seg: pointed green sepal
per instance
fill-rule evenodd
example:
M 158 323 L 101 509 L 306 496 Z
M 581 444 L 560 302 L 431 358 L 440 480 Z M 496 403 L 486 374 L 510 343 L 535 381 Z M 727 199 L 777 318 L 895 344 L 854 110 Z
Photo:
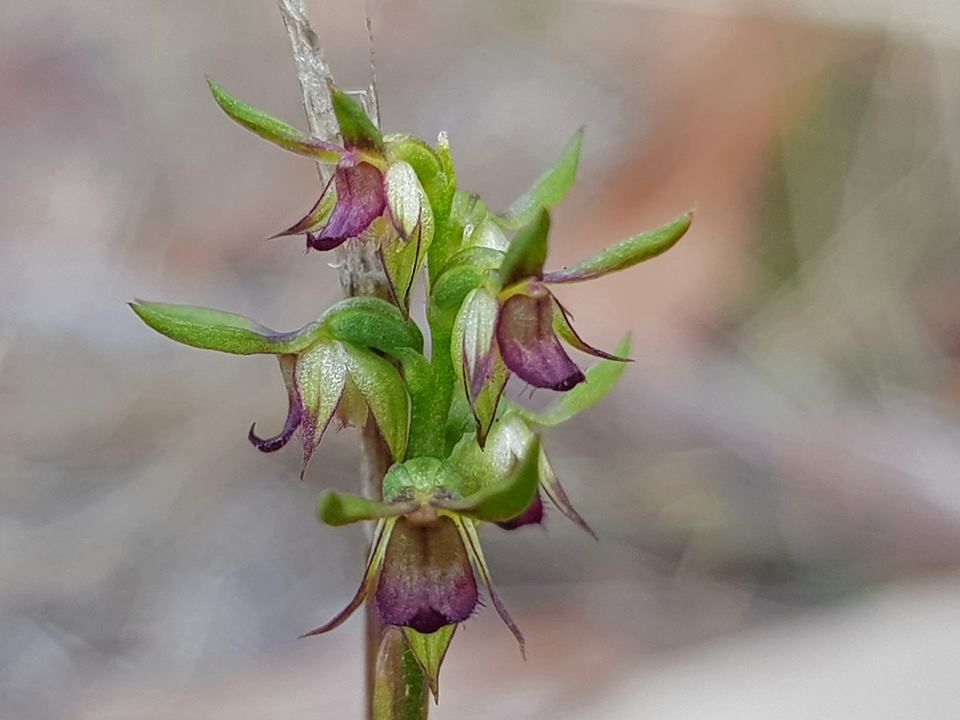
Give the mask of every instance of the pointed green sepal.
M 398 372 L 391 363 L 366 348 L 348 343 L 343 343 L 347 358 L 347 368 L 351 379 L 366 402 L 389 449 L 395 462 L 401 462 L 405 456 L 408 436 L 409 420 L 409 398 L 403 381 Z
M 411 348 L 419 352 L 423 350 L 423 336 L 416 322 L 405 320 L 397 306 L 376 297 L 354 297 L 340 301 L 329 309 L 321 319 L 324 329 L 335 339 L 372 348 L 392 355 L 403 348 Z
M 422 140 L 411 135 L 394 135 L 384 136 L 385 152 L 389 162 L 404 161 L 413 168 L 424 190 L 435 215 L 438 220 L 446 218 L 449 214 L 453 198 L 455 187 L 447 172 L 440 154 Z
M 582 127 L 574 135 L 568 143 L 556 164 L 535 181 L 532 187 L 512 204 L 506 212 L 498 218 L 498 222 L 507 229 L 518 229 L 530 223 L 542 209 L 552 209 L 563 199 L 573 184 L 579 163 L 583 133 Z
M 410 240 L 418 227 L 422 228 L 424 238 L 423 242 L 427 245 L 432 241 L 433 231 L 433 216 L 426 193 L 412 165 L 401 159 L 389 164 L 384 174 L 384 188 L 388 210 L 395 226 L 403 240 Z
M 565 392 L 551 405 L 539 412 L 526 409 L 518 405 L 512 405 L 511 410 L 529 423 L 542 426 L 556 426 L 571 419 L 576 415 L 600 402 L 613 388 L 621 376 L 625 366 L 621 360 L 602 360 L 585 372 L 586 381 Z M 630 339 L 629 333 L 620 342 L 614 350 L 614 355 L 623 356 L 629 353 Z
M 550 217 L 547 210 L 540 210 L 531 222 L 520 229 L 509 245 L 499 272 L 501 287 L 506 288 L 520 281 L 541 276 L 547 252 L 547 243 L 550 227 Z
M 303 414 L 300 431 L 303 448 L 303 456 L 300 473 L 300 480 L 304 478 L 308 465 L 326 430 L 342 402 L 349 384 L 347 368 L 347 355 L 342 344 L 335 341 L 322 341 L 307 349 L 298 356 L 294 367 L 293 378 L 296 395 Z
M 442 663 L 455 633 L 457 625 L 452 624 L 443 627 L 435 632 L 428 634 L 421 633 L 409 627 L 402 628 L 408 644 L 423 672 L 434 698 L 435 703 L 439 703 L 439 674 Z
M 384 176 L 384 184 L 388 213 L 392 223 L 379 231 L 381 258 L 395 301 L 404 313 L 408 313 L 411 291 L 418 272 L 428 253 L 434 238 L 435 221 L 430 202 L 412 166 L 404 161 L 395 161 L 389 165 Z
M 454 370 L 461 382 L 461 386 L 470 404 L 476 420 L 478 442 L 483 445 L 490 427 L 495 418 L 500 399 L 508 379 L 509 374 L 497 348 L 495 335 L 499 311 L 499 305 L 495 296 L 481 286 L 469 293 L 456 316 L 451 337 L 451 354 Z
M 332 619 L 325 624 L 301 635 L 300 638 L 316 636 L 330 631 L 342 625 L 363 603 L 368 594 L 374 591 L 380 569 L 382 565 L 389 541 L 397 521 L 393 519 L 379 520 L 375 527 L 367 562 L 360 585 L 355 594 L 346 607 L 342 610 Z
M 277 332 L 241 315 L 202 307 L 151 302 L 137 299 L 129 305 L 147 325 L 161 334 L 180 343 L 194 347 L 239 355 L 297 353 L 315 342 L 324 333 L 320 323 L 314 322 L 297 331 L 287 332 Z
M 344 153 L 343 149 L 305 134 L 293 127 L 246 103 L 231 95 L 215 82 L 208 77 L 207 82 L 215 100 L 227 115 L 237 123 L 264 139 L 288 151 L 325 163 L 336 164 Z
M 346 93 L 331 84 L 329 88 L 333 110 L 337 120 L 342 140 L 346 148 L 351 149 L 355 148 L 383 151 L 383 138 L 381 132 L 367 115 L 360 104 Z
M 693 216 L 693 212 L 687 212 L 662 227 L 624 240 L 571 267 L 545 274 L 543 280 L 550 283 L 564 283 L 585 281 L 625 269 L 661 254 L 677 243 L 690 227 Z
M 538 469 L 540 452 L 540 440 L 535 436 L 527 449 L 526 454 L 506 477 L 485 487 L 473 494 L 457 501 L 436 501 L 437 506 L 477 520 L 492 522 L 506 522 L 520 515 L 528 508 L 536 493 L 539 481 Z
M 417 504 L 412 502 L 398 503 L 388 503 L 375 501 L 359 496 L 331 491 L 327 491 L 319 498 L 316 511 L 317 519 L 324 524 L 337 527 L 362 521 L 382 519 L 396 517 L 413 511 L 417 508 Z
M 464 517 L 455 517 L 454 521 L 466 549 L 471 562 L 475 567 L 487 589 L 491 601 L 502 620 L 516 639 L 521 655 L 525 660 L 525 643 L 523 635 L 500 599 L 492 580 L 491 574 L 482 551 L 475 523 L 471 519 Z

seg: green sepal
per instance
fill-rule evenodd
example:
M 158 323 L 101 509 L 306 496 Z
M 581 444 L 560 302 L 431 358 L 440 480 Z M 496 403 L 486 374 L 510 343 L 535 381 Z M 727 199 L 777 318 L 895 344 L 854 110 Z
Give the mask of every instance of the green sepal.
M 506 288 L 518 282 L 531 278 L 540 278 L 547 253 L 547 243 L 550 227 L 550 217 L 547 210 L 542 209 L 535 216 L 533 220 L 518 231 L 508 248 L 499 271 L 499 279 L 502 288 Z
M 484 288 L 477 288 L 469 293 L 462 304 L 456 318 L 451 338 L 451 355 L 455 371 L 459 375 L 467 370 L 471 381 L 476 368 L 481 366 L 495 353 L 496 329 L 499 312 L 499 304 L 496 297 Z
M 194 347 L 239 355 L 264 354 L 283 354 L 298 353 L 323 336 L 324 331 L 320 322 L 313 322 L 296 331 L 288 332 L 277 332 L 241 315 L 203 307 L 151 302 L 137 299 L 130 304 L 131 309 L 150 327 L 165 336 L 180 343 Z
M 300 473 L 300 480 L 304 478 L 308 465 L 328 426 L 341 403 L 349 383 L 345 351 L 342 343 L 334 341 L 325 341 L 314 344 L 299 355 L 293 369 L 293 381 L 297 398 L 305 414 L 301 421 L 300 431 L 303 448 L 303 456 Z
M 485 447 L 481 449 L 471 435 L 464 436 L 451 451 L 448 461 L 460 476 L 467 493 L 473 493 L 496 482 L 507 475 L 534 438 L 534 434 L 525 420 L 512 410 L 501 415 L 492 431 Z M 596 539 L 596 535 L 574 507 L 556 476 L 542 445 L 539 454 L 538 472 L 540 489 L 567 518 Z
M 506 522 L 522 514 L 529 506 L 533 500 L 539 484 L 539 469 L 540 443 L 539 438 L 535 436 L 526 451 L 525 455 L 507 476 L 482 488 L 476 492 L 460 500 L 450 501 L 435 501 L 437 506 L 477 520 L 492 522 Z
M 508 379 L 509 373 L 496 345 L 496 329 L 499 313 L 499 304 L 495 296 L 484 288 L 477 288 L 469 293 L 456 316 L 451 336 L 450 351 L 454 370 L 469 401 L 476 421 L 478 442 L 482 447 L 495 417 L 500 399 Z M 477 380 L 482 380 L 482 385 L 478 388 L 474 387 Z
M 347 367 L 352 381 L 365 400 L 390 451 L 395 462 L 401 462 L 405 456 L 408 437 L 409 419 L 409 400 L 404 383 L 398 372 L 391 363 L 367 349 L 350 343 L 343 343 L 347 357 Z
M 396 160 L 388 164 L 384 174 L 384 187 L 387 206 L 396 228 L 404 241 L 410 240 L 418 227 L 422 230 L 422 242 L 427 248 L 432 241 L 434 229 L 434 220 L 429 200 L 418 175 L 411 164 L 403 160 Z
M 485 446 L 488 434 L 502 407 L 501 401 L 509 376 L 509 371 L 498 352 L 495 358 L 493 370 L 490 377 L 477 396 L 473 400 L 473 411 L 476 424 L 477 442 L 481 448 Z
M 368 499 L 360 496 L 332 491 L 327 491 L 318 499 L 316 511 L 317 519 L 324 524 L 337 527 L 362 521 L 373 520 L 395 517 L 414 511 L 417 507 L 416 503 L 409 502 L 399 503 L 386 503 Z
M 579 162 L 584 128 L 580 128 L 573 136 L 564 149 L 555 165 L 536 180 L 531 188 L 513 203 L 507 211 L 496 219 L 506 229 L 518 229 L 530 223 L 541 210 L 554 208 L 565 196 L 574 183 Z
M 346 148 L 351 149 L 356 148 L 377 150 L 383 152 L 383 138 L 381 132 L 367 115 L 360 104 L 346 93 L 331 84 L 329 88 L 333 110 L 337 120 L 341 137 Z
M 555 426 L 567 421 L 583 411 L 595 405 L 611 391 L 621 376 L 626 364 L 617 360 L 602 360 L 590 368 L 585 373 L 586 380 L 563 394 L 551 405 L 540 411 L 533 411 L 518 405 L 511 405 L 511 410 L 529 423 L 542 426 Z M 629 353 L 630 337 L 628 333 L 615 348 L 614 355 L 625 356 Z
M 321 162 L 335 164 L 339 161 L 344 151 L 336 146 L 309 136 L 278 119 L 246 103 L 231 95 L 209 77 L 206 79 L 214 98 L 223 111 L 237 123 L 264 139 L 284 149 Z
M 405 320 L 398 308 L 390 303 L 376 297 L 354 297 L 340 301 L 329 309 L 321 319 L 324 329 L 335 339 L 372 348 L 392 355 L 405 348 L 411 348 L 421 353 L 423 349 L 423 336 L 417 324 L 410 320 Z
M 602 251 L 571 267 L 544 274 L 544 281 L 552 283 L 560 283 L 585 281 L 627 268 L 658 255 L 671 248 L 688 230 L 692 222 L 693 212 L 686 212 L 662 227 L 626 239 Z
M 467 493 L 471 494 L 501 481 L 507 477 L 518 461 L 527 451 L 534 438 L 534 434 L 527 424 L 513 412 L 504 414 L 496 423 L 485 446 L 481 448 L 472 435 L 465 435 L 454 447 L 449 457 L 449 462 L 462 478 Z
M 443 161 L 438 153 L 421 139 L 407 135 L 389 135 L 384 138 L 386 156 L 389 162 L 404 161 L 412 167 L 420 181 L 438 222 L 446 218 L 449 214 L 455 188 L 453 181 L 448 175 Z
M 403 629 L 408 645 L 416 658 L 427 681 L 435 702 L 439 703 L 439 674 L 441 666 L 457 627 L 456 623 L 442 627 L 434 633 L 425 634 L 408 627 Z
M 395 300 L 405 316 L 410 312 L 410 292 L 421 266 L 426 258 L 434 237 L 434 219 L 429 200 L 412 166 L 406 162 L 399 160 L 390 164 L 384 177 L 389 213 L 394 222 L 377 233 L 380 239 L 380 257 Z

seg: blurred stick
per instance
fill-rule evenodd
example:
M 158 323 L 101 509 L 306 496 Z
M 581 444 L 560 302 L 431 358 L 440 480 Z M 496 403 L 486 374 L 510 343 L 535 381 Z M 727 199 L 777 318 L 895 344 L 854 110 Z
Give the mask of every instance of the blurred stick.
M 400 632 L 385 631 L 372 598 L 367 603 L 365 656 L 368 717 L 374 720 L 411 720 L 426 719 L 428 710 L 426 684 Z M 317 35 L 308 20 L 303 0 L 278 0 L 279 10 L 288 35 L 303 95 L 303 103 L 311 135 L 326 141 L 339 141 L 339 132 L 328 89 L 332 76 Z M 352 238 L 337 249 L 337 267 L 344 296 L 373 296 L 389 299 L 389 290 L 379 257 L 374 246 Z M 382 492 L 382 478 L 392 462 L 389 452 L 371 420 L 363 430 L 363 460 L 361 474 L 362 493 L 378 500 Z M 329 178 L 329 170 L 317 164 L 322 183 Z M 375 95 L 372 104 L 379 107 Z

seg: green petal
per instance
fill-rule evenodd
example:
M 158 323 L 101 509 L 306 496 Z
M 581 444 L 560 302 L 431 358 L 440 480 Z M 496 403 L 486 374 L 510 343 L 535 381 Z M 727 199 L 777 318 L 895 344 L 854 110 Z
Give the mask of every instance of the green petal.
M 689 229 L 693 216 L 692 212 L 687 212 L 660 228 L 624 240 L 569 268 L 545 274 L 544 281 L 554 283 L 578 282 L 588 280 L 627 268 L 658 255 L 671 248 Z
M 581 412 L 593 406 L 606 396 L 619 380 L 625 366 L 621 360 L 602 360 L 585 372 L 586 380 L 563 394 L 552 404 L 543 410 L 538 412 L 514 405 L 510 409 L 529 423 L 544 426 L 555 426 L 565 422 Z M 620 341 L 613 353 L 618 356 L 625 356 L 629 353 L 630 339 L 629 333 Z
M 383 138 L 381 132 L 366 114 L 360 104 L 346 93 L 331 85 L 330 90 L 331 101 L 345 147 L 349 149 L 358 148 L 383 151 Z
M 217 103 L 231 119 L 259 136 L 284 149 L 321 162 L 334 164 L 338 162 L 344 151 L 334 145 L 315 139 L 274 117 L 232 96 L 211 79 L 207 78 L 208 85 Z
M 401 159 L 389 164 L 384 174 L 384 187 L 388 209 L 396 227 L 404 240 L 410 240 L 419 225 L 423 230 L 425 242 L 432 241 L 433 229 L 433 218 L 428 199 L 419 179 L 412 165 Z
M 404 383 L 397 370 L 386 360 L 361 346 L 344 343 L 347 357 L 347 366 L 351 378 L 366 401 L 395 462 L 401 462 L 405 456 L 408 436 L 409 416 L 409 400 Z
M 411 230 L 411 234 L 406 240 L 398 234 L 392 223 L 383 222 L 378 233 L 380 246 L 380 256 L 390 287 L 395 302 L 405 316 L 409 314 L 410 296 L 419 270 L 427 256 L 428 251 L 433 238 L 433 218 L 429 206 L 425 202 L 420 211 L 423 222 L 417 220 Z
M 434 698 L 435 702 L 439 703 L 439 674 L 441 665 L 457 628 L 456 623 L 442 627 L 439 631 L 429 634 L 424 634 L 408 627 L 402 628 L 408 644 L 423 672 Z
M 399 516 L 414 511 L 417 507 L 417 503 L 388 503 L 371 500 L 360 496 L 329 491 L 319 498 L 316 511 L 318 520 L 328 525 L 337 527 L 361 521 L 381 519 Z
M 299 355 L 294 370 L 295 389 L 304 415 L 300 429 L 303 448 L 303 458 L 300 474 L 302 480 L 315 450 L 318 446 L 343 397 L 348 382 L 347 373 L 347 355 L 341 343 L 328 341 L 319 343 Z
M 421 331 L 415 322 L 405 320 L 396 306 L 379 298 L 371 297 L 354 297 L 340 301 L 329 309 L 321 319 L 324 329 L 335 339 L 369 347 L 387 353 L 394 353 L 403 348 L 411 348 L 419 352 L 423 350 L 423 339 Z
M 240 355 L 298 353 L 321 337 L 323 330 L 318 322 L 311 323 L 299 330 L 283 333 L 272 330 L 242 315 L 201 307 L 135 300 L 129 307 L 151 328 L 171 339 L 189 346 Z
M 556 164 L 540 177 L 526 193 L 516 200 L 498 220 L 503 227 L 510 229 L 518 229 L 532 222 L 541 210 L 554 208 L 565 196 L 574 182 L 579 162 L 583 133 L 583 127 L 574 134 L 568 143 Z
M 499 272 L 501 287 L 507 287 L 528 278 L 540 278 L 547 253 L 547 243 L 550 226 L 550 216 L 546 209 L 539 211 L 531 222 L 523 227 L 516 235 L 508 248 Z
M 456 512 L 464 516 L 488 522 L 503 522 L 508 521 L 520 515 L 528 508 L 536 493 L 539 481 L 539 470 L 540 440 L 535 436 L 528 447 L 525 456 L 506 477 L 485 487 L 473 494 L 461 500 L 451 501 L 437 501 L 437 506 Z

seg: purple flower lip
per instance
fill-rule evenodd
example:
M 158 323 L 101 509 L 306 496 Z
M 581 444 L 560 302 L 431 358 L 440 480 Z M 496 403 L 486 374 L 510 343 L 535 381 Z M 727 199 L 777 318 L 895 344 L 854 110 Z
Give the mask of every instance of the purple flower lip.
M 441 517 L 432 525 L 417 525 L 404 518 L 398 519 L 387 547 L 376 591 L 376 604 L 385 624 L 408 627 L 423 633 L 432 633 L 447 625 L 463 622 L 473 614 L 479 601 L 477 585 L 467 552 L 453 521 L 447 517 Z
M 288 415 L 283 428 L 277 435 L 267 438 L 260 438 L 255 432 L 255 423 L 251 424 L 248 434 L 249 441 L 261 452 L 268 453 L 278 450 L 285 446 L 300 426 L 302 417 L 302 412 L 298 403 L 292 403 L 288 411 Z
M 317 233 L 307 233 L 307 246 L 317 250 L 327 250 L 335 248 L 348 239 L 360 235 L 378 217 L 382 214 L 386 206 L 382 174 L 377 168 L 365 161 L 348 168 L 340 165 L 335 172 L 334 180 L 337 196 L 336 204 L 326 225 Z
M 497 325 L 497 340 L 504 361 L 509 369 L 524 381 L 536 387 L 565 391 L 584 381 L 585 376 L 563 349 L 553 328 L 553 300 L 549 292 L 534 294 L 514 294 L 502 304 Z

